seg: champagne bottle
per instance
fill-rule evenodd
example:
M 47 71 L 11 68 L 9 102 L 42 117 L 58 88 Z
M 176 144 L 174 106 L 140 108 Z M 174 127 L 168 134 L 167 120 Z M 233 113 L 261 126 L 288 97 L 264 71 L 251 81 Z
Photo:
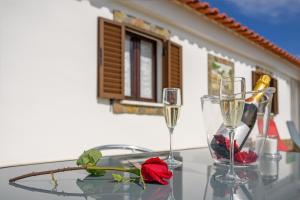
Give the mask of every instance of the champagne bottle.
M 252 130 L 256 121 L 258 108 L 259 103 L 260 99 L 264 96 L 264 92 L 259 92 L 250 97 L 245 100 L 244 110 L 241 121 L 244 124 L 249 128 L 248 132 L 246 134 L 243 132 L 237 132 L 237 138 L 241 138 L 242 142 L 239 145 L 239 150 L 241 150 Z M 262 75 L 256 83 L 254 90 L 255 91 L 257 91 L 265 89 L 265 88 L 269 87 L 271 79 L 270 76 L 266 75 Z
M 264 96 L 264 92 L 258 92 L 260 93 L 256 93 L 252 96 L 246 99 L 245 102 L 241 123 L 236 129 L 235 132 L 235 141 L 237 145 L 238 149 L 235 149 L 235 152 L 241 150 L 252 130 L 255 124 L 258 110 L 258 107 L 260 99 Z M 228 153 L 228 149 L 223 149 L 227 146 L 219 143 L 221 142 L 215 140 L 220 140 L 220 136 L 223 136 L 224 138 L 229 137 L 229 133 L 228 130 L 224 124 L 222 124 L 218 130 L 216 136 L 218 136 L 219 137 L 214 137 L 214 138 L 211 143 L 211 147 L 215 152 L 223 157 L 227 158 L 229 154 Z M 270 76 L 266 75 L 262 75 L 256 83 L 255 88 L 254 86 L 254 91 L 259 91 L 269 87 L 270 82 L 271 80 Z

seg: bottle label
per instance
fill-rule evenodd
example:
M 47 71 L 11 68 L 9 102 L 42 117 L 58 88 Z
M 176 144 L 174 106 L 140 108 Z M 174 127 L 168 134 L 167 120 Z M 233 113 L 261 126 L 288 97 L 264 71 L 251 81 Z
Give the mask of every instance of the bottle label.
M 235 139 L 239 147 L 243 142 L 246 142 L 243 140 L 247 140 L 247 136 L 250 130 L 250 129 L 245 123 L 241 122 L 240 126 L 238 126 L 235 130 Z
M 241 122 L 237 128 L 235 130 L 235 134 L 234 139 L 238 145 L 239 146 L 247 139 L 247 135 L 250 129 L 245 123 Z M 229 132 L 225 125 L 223 123 L 218 130 L 217 133 L 218 134 L 220 134 L 229 139 Z

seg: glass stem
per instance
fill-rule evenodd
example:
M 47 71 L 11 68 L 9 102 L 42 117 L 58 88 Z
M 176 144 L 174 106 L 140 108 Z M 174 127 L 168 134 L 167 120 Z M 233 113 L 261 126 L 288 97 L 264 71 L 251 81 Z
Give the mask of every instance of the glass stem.
M 169 183 L 171 190 L 171 194 L 168 196 L 171 197 L 167 199 L 174 200 L 175 200 L 174 193 L 174 176 L 172 176 L 169 182 Z M 173 175 L 174 173 L 174 172 L 171 168 L 170 172 L 171 171 Z
M 232 128 L 229 129 L 230 145 L 230 163 L 229 167 L 228 174 L 233 176 L 234 174 L 234 129 Z
M 231 187 L 230 196 L 230 200 L 234 200 L 233 193 L 234 195 L 234 189 L 235 188 Z
M 173 135 L 174 128 L 169 128 L 170 142 L 170 153 L 168 159 L 172 161 L 174 160 L 173 149 L 173 137 L 172 139 Z

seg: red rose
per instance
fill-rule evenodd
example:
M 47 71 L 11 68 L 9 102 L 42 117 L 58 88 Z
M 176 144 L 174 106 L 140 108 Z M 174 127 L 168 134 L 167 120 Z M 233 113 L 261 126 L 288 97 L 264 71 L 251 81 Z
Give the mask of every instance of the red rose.
M 159 183 L 165 185 L 169 184 L 168 183 L 165 179 L 169 179 L 172 177 L 172 173 L 173 172 L 169 171 L 167 164 L 162 160 L 158 157 L 154 157 L 147 160 L 142 164 L 141 171 L 143 177 L 146 183 L 147 182 L 154 182 Z

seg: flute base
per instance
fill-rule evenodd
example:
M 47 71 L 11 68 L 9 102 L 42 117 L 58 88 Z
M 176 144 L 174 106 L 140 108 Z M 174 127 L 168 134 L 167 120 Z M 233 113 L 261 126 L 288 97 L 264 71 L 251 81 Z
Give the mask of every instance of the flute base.
M 248 179 L 246 178 L 241 178 L 236 175 L 237 174 L 232 174 L 226 173 L 228 174 L 220 175 L 216 176 L 215 179 L 221 183 L 231 185 L 241 185 L 247 183 Z
M 171 158 L 167 158 L 169 159 L 165 160 L 167 164 L 169 169 L 174 169 L 179 167 L 182 166 L 182 162 Z

